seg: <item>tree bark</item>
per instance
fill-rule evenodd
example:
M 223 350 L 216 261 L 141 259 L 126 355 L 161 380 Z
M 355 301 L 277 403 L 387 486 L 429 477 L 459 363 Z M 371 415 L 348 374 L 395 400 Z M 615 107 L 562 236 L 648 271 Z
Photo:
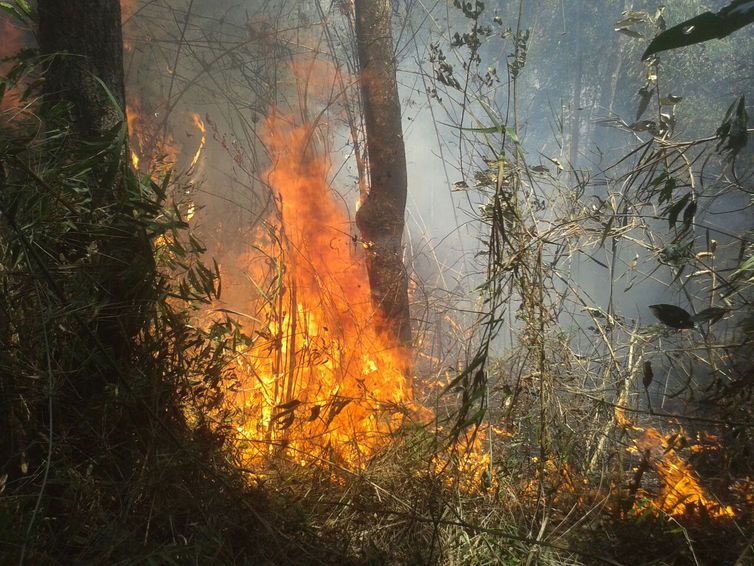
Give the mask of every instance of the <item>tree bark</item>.
M 120 108 L 124 108 L 125 98 L 123 64 L 123 52 L 120 5 L 118 0 L 38 0 L 39 28 L 39 47 L 43 54 L 56 54 L 45 75 L 45 89 L 49 99 L 53 101 L 64 100 L 71 104 L 73 123 L 79 133 L 87 137 L 101 135 L 118 123 L 120 115 L 95 77 L 99 78 L 111 93 Z
M 105 153 L 88 180 L 97 225 L 89 236 L 99 250 L 97 277 L 98 295 L 91 298 L 98 303 L 100 316 L 94 321 L 95 331 L 101 345 L 107 347 L 116 360 L 124 361 L 135 337 L 144 325 L 144 305 L 150 300 L 154 271 L 154 262 L 150 242 L 134 216 L 138 205 L 128 193 L 126 172 L 129 167 L 127 140 L 113 138 L 114 129 L 125 119 L 123 111 L 125 100 L 120 0 L 38 0 L 38 36 L 40 51 L 51 58 L 45 77 L 44 91 L 47 104 L 68 102 L 73 130 L 81 140 L 113 139 L 112 152 Z
M 405 150 L 402 132 L 400 99 L 398 94 L 395 59 L 391 31 L 391 5 L 389 0 L 355 0 L 355 24 L 361 75 L 360 76 L 370 178 L 368 194 L 356 214 L 356 222 L 366 246 L 369 278 L 373 301 L 384 316 L 384 324 L 401 345 L 409 347 L 411 340 L 408 293 L 408 278 L 402 258 L 402 240 L 407 192 L 407 178 Z

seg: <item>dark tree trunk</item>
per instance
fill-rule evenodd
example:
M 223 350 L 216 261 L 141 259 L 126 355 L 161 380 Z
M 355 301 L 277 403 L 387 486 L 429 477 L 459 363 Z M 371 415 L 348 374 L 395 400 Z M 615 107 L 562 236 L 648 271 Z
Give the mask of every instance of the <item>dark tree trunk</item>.
M 38 0 L 39 29 L 38 37 L 41 53 L 52 56 L 45 78 L 45 98 L 48 104 L 63 102 L 69 105 L 74 132 L 82 139 L 112 139 L 115 129 L 124 119 L 123 109 L 125 100 L 120 0 Z M 126 170 L 129 166 L 125 134 L 119 143 L 113 140 L 112 151 L 103 156 L 99 167 L 94 167 L 89 182 L 92 193 L 94 231 L 89 240 L 96 242 L 99 255 L 97 259 L 98 295 L 91 299 L 97 302 L 99 315 L 92 325 L 101 346 L 107 347 L 117 361 L 125 361 L 134 338 L 144 324 L 143 308 L 149 297 L 153 276 L 154 264 L 150 243 L 134 217 L 137 205 L 128 194 Z
M 396 69 L 390 23 L 391 5 L 389 0 L 355 0 L 356 31 L 361 77 L 362 95 L 366 132 L 370 182 L 369 193 L 356 214 L 356 222 L 367 247 L 367 265 L 373 300 L 384 315 L 387 328 L 404 347 L 410 345 L 411 335 L 407 286 L 408 280 L 402 257 L 402 240 L 407 192 L 407 177 L 405 151 L 402 133 L 401 111 L 396 78 Z
M 61 54 L 54 58 L 45 76 L 47 94 L 53 100 L 65 100 L 72 105 L 72 120 L 80 134 L 87 136 L 100 135 L 117 124 L 120 118 L 119 113 L 95 77 L 99 78 L 111 93 L 120 107 L 124 107 L 123 53 L 120 4 L 118 0 L 38 0 L 39 24 L 39 44 L 42 54 Z

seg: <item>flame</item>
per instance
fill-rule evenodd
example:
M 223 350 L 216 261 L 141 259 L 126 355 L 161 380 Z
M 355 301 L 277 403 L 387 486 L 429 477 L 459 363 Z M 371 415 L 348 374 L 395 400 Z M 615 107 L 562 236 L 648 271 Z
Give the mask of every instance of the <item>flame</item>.
M 330 165 L 314 127 L 308 123 L 297 123 L 273 111 L 267 119 L 263 138 L 273 159 L 268 175 L 270 185 L 278 195 L 279 220 L 268 228 L 266 242 L 267 264 L 273 263 L 279 283 L 277 297 L 269 297 L 264 311 L 258 318 L 268 320 L 265 326 L 256 329 L 257 339 L 244 357 L 241 379 L 245 386 L 234 402 L 243 407 L 246 416 L 238 426 L 248 458 L 254 460 L 283 452 L 302 465 L 322 459 L 359 467 L 388 434 L 401 424 L 410 395 L 407 379 L 409 364 L 407 353 L 397 346 L 392 337 L 376 331 L 378 314 L 373 310 L 362 249 L 351 241 L 349 220 L 327 181 Z M 257 255 L 248 258 L 251 273 L 262 258 Z
M 202 151 L 205 145 L 206 139 L 206 127 L 198 113 L 193 113 L 192 116 L 194 123 L 201 132 L 201 138 L 199 147 L 196 152 L 193 158 L 191 163 L 190 168 L 192 168 L 196 165 L 198 161 Z
M 638 450 L 648 454 L 662 482 L 661 493 L 652 501 L 655 507 L 673 516 L 681 516 L 701 512 L 712 518 L 730 518 L 735 516 L 732 507 L 723 505 L 708 496 L 690 465 L 678 454 L 679 444 L 678 439 L 685 438 L 683 431 L 664 437 L 654 428 L 650 427 L 644 431 L 642 436 L 634 441 L 635 446 L 634 451 Z
M 154 119 L 158 113 L 148 113 L 143 110 L 138 95 L 132 92 L 127 92 L 126 116 L 128 128 L 132 163 L 137 170 L 141 164 L 143 172 L 160 174 L 175 166 L 181 151 L 181 146 L 175 142 L 170 132 L 165 129 L 164 125 Z

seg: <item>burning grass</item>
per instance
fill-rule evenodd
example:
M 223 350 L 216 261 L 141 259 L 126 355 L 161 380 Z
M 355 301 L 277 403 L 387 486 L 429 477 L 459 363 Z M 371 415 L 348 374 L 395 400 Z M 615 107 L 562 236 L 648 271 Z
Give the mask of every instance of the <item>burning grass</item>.
M 617 563 L 608 557 L 628 555 L 635 564 L 663 553 L 682 559 L 715 555 L 715 541 L 701 535 L 709 531 L 730 542 L 726 557 L 741 554 L 741 538 L 738 533 L 750 483 L 739 483 L 737 501 L 718 501 L 672 435 L 632 423 L 621 408 L 616 411 L 617 432 L 603 433 L 617 445 L 603 452 L 613 461 L 599 470 L 587 464 L 597 427 L 583 425 L 596 418 L 577 396 L 559 398 L 544 422 L 536 407 L 543 375 L 521 369 L 516 383 L 512 366 L 487 369 L 492 388 L 486 423 L 451 444 L 436 419 L 454 400 L 450 393 L 428 411 L 414 383 L 412 356 L 378 330 L 364 266 L 364 251 L 341 201 L 329 181 L 332 172 L 324 123 L 271 111 L 261 134 L 271 159 L 266 177 L 274 202 L 273 213 L 253 228 L 247 250 L 220 266 L 230 280 L 242 272 L 246 297 L 238 322 L 247 338 L 234 343 L 233 378 L 226 383 L 226 400 L 233 411 L 222 426 L 232 430 L 230 451 L 253 484 L 266 487 L 330 539 L 341 539 L 337 550 L 359 562 L 460 564 L 469 562 Z M 193 115 L 200 136 L 197 149 L 185 149 L 190 170 L 200 166 L 206 142 L 202 119 Z M 554 376 L 561 367 L 578 368 L 580 362 L 569 353 L 561 360 L 547 354 Z M 199 315 L 203 323 L 233 311 L 219 302 Z M 547 444 L 536 437 L 546 428 Z M 504 398 L 496 399 L 493 391 L 506 391 Z M 436 392 L 437 382 L 426 389 Z
M 259 251 L 246 256 L 249 274 L 259 290 L 270 278 L 275 284 L 260 295 L 261 303 L 253 318 L 264 322 L 252 328 L 253 341 L 239 358 L 237 379 L 241 382 L 231 401 L 243 411 L 237 427 L 248 463 L 259 464 L 262 456 L 287 456 L 303 466 L 322 459 L 360 468 L 380 443 L 399 427 L 411 409 L 410 354 L 395 344 L 393 338 L 375 329 L 379 326 L 371 302 L 362 249 L 355 238 L 347 216 L 327 181 L 331 164 L 321 151 L 316 129 L 309 123 L 297 125 L 289 118 L 273 113 L 268 119 L 264 137 L 271 154 L 272 166 L 268 172 L 269 182 L 276 195 L 277 218 L 267 223 L 265 237 L 255 243 Z

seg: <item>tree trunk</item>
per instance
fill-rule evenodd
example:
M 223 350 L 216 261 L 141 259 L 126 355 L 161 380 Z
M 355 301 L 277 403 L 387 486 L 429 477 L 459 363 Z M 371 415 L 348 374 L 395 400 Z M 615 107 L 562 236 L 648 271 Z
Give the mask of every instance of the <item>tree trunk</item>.
M 123 110 L 125 98 L 120 0 L 38 0 L 39 31 L 38 37 L 41 53 L 53 56 L 45 75 L 45 98 L 47 103 L 64 102 L 69 104 L 71 123 L 78 137 L 88 140 L 113 139 L 112 152 L 105 153 L 88 180 L 96 225 L 89 238 L 99 249 L 97 277 L 98 295 L 91 299 L 97 302 L 99 315 L 94 322 L 94 329 L 101 346 L 107 347 L 115 360 L 122 361 L 127 357 L 134 338 L 144 324 L 144 305 L 149 299 L 153 280 L 154 262 L 150 243 L 134 216 L 137 205 L 128 193 L 125 174 L 129 164 L 126 139 L 114 140 L 113 131 L 124 119 Z
M 72 1 L 38 0 L 39 24 L 39 44 L 42 54 L 62 54 L 54 58 L 45 76 L 47 94 L 53 101 L 64 100 L 72 104 L 72 120 L 78 132 L 86 137 L 101 135 L 118 123 L 120 115 L 95 77 L 100 78 L 121 108 L 125 107 L 123 57 L 120 5 L 118 0 L 78 0 Z
M 390 23 L 391 5 L 389 0 L 355 0 L 356 35 L 361 74 L 360 78 L 365 122 L 370 182 L 369 193 L 356 214 L 356 222 L 367 249 L 367 265 L 373 301 L 384 316 L 384 324 L 401 345 L 410 346 L 411 336 L 407 284 L 408 280 L 402 257 L 402 240 L 407 192 L 407 172 L 401 121 L 401 111 L 396 78 L 396 69 Z

